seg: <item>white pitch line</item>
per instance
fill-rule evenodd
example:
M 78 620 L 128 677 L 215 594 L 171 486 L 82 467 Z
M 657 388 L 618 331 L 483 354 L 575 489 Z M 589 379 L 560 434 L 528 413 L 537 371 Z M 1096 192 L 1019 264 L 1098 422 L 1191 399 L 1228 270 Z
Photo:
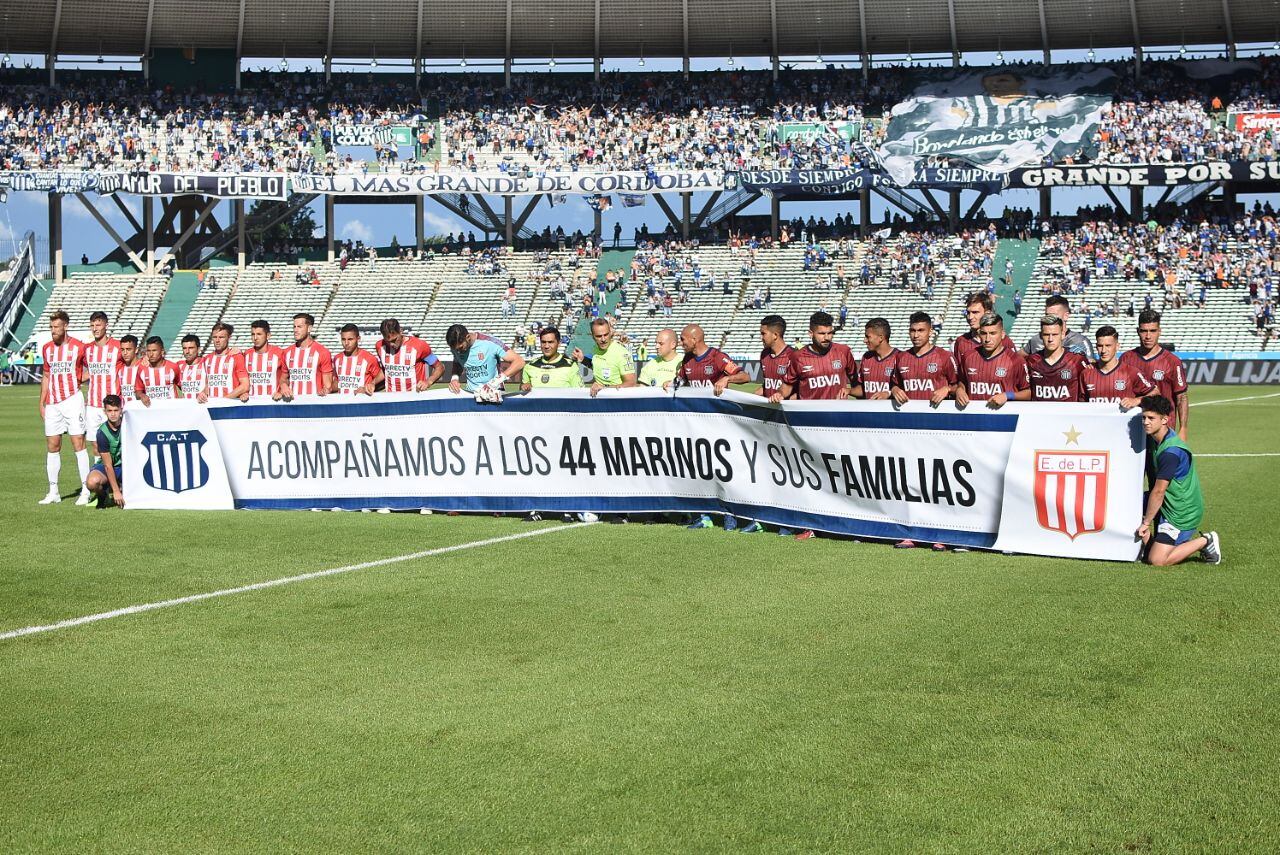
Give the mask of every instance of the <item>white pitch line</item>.
M 465 550 L 587 526 L 594 523 L 579 522 L 428 550 L 259 582 L 241 586 L 137 605 L 60 621 L 52 624 L 31 626 L 0 633 L 0 641 L 31 635 L 65 629 L 106 620 L 200 601 L 256 591 L 326 577 Z
M 1260 395 L 1245 396 L 1233 398 L 1194 402 L 1189 404 L 1191 407 L 1235 402 L 1280 397 L 1280 392 Z
M 1248 458 L 1271 457 L 1280 457 L 1280 452 L 1273 452 L 1269 453 L 1202 453 L 1193 455 L 1197 458 Z

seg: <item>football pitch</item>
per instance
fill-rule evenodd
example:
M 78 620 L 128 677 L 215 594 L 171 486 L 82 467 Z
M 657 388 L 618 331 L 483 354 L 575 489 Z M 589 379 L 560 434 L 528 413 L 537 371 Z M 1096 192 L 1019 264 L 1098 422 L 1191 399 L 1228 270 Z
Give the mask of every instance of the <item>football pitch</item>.
M 1193 387 L 1190 436 L 1209 506 L 1205 525 L 1222 533 L 1225 562 L 1165 568 L 972 552 L 943 554 L 831 539 L 807 541 L 660 525 L 573 525 L 484 516 L 279 512 L 128 512 L 36 503 L 45 491 L 44 452 L 33 387 L 0 390 L 0 633 L 336 568 L 337 572 L 0 641 L 0 851 L 484 850 L 1276 851 L 1280 846 L 1280 581 L 1274 549 L 1280 476 L 1280 392 L 1274 387 Z M 62 485 L 69 496 L 76 466 L 65 443 Z

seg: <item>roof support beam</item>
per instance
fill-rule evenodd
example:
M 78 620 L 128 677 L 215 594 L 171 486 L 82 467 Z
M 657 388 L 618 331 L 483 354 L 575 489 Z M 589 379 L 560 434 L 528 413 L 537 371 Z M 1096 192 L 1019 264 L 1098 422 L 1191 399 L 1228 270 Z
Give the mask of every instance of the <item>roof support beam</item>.
M 866 25 L 865 0 L 858 0 L 859 22 L 861 41 L 861 62 L 864 80 L 869 79 L 869 70 L 870 58 L 868 48 L 868 42 Z
M 150 79 L 149 70 L 149 65 L 151 50 L 151 43 L 153 27 L 155 0 L 148 0 L 142 60 L 142 66 L 144 74 L 144 79 Z
M 329 0 L 328 7 L 325 54 L 329 59 L 329 65 L 327 68 L 331 67 L 333 52 L 333 40 L 334 30 L 335 8 L 336 0 Z M 326 81 L 330 80 L 330 75 L 326 71 Z
M 688 78 L 690 68 L 689 31 L 689 13 L 688 4 L 689 0 L 682 0 L 682 69 L 684 77 Z
M 235 53 L 235 86 L 238 91 L 240 87 L 240 69 L 241 59 L 243 55 L 242 49 L 246 0 L 239 0 L 236 36 Z
M 773 74 L 773 80 L 778 80 L 778 70 L 780 53 L 778 46 L 777 19 L 777 9 L 776 0 L 770 0 L 771 47 L 771 55 Z
M 49 84 L 54 86 L 56 81 L 55 73 L 57 54 L 57 48 L 62 10 L 62 0 L 56 0 L 48 58 Z
M 1038 6 L 1039 20 L 1042 39 L 1043 59 L 1045 65 L 1051 65 L 1051 51 L 1048 32 L 1045 5 L 1045 0 L 1038 0 Z
M 420 73 L 422 69 L 422 40 L 423 18 L 424 13 L 423 8 L 423 0 L 418 0 L 417 5 L 417 12 L 415 36 L 414 72 L 415 82 L 419 79 Z
M 601 65 L 602 61 L 600 42 L 601 22 L 601 0 L 595 0 L 594 5 L 593 53 L 593 62 L 594 80 L 598 82 L 600 78 Z
M 504 54 L 505 86 L 510 88 L 510 81 L 511 69 L 513 61 L 512 50 L 513 0 L 506 0 L 505 13 L 505 41 Z
M 948 12 L 952 59 L 952 63 L 953 67 L 959 67 L 960 63 L 960 54 L 958 46 L 957 30 L 955 12 L 955 0 L 948 0 L 947 6 Z
M 1232 60 L 1236 60 L 1236 46 L 1233 29 L 1233 24 L 1229 4 L 1229 0 L 1222 0 L 1222 6 L 1226 37 L 1226 47 L 1228 59 Z
M 1140 79 L 1143 60 L 1142 40 L 1141 38 L 1136 5 L 1136 0 L 1129 0 L 1129 6 L 1132 30 L 1133 41 L 1135 48 L 1135 77 Z

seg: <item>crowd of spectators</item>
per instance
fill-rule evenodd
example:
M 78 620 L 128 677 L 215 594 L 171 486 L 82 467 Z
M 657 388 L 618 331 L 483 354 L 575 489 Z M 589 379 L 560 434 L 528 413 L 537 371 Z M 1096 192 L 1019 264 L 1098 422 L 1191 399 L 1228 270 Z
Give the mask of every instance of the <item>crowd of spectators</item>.
M 610 73 L 597 80 L 582 74 L 519 74 L 506 89 L 499 74 L 425 75 L 417 88 L 411 78 L 380 74 L 335 75 L 329 83 L 315 73 L 246 74 L 240 91 L 191 90 L 150 84 L 138 75 L 66 71 L 52 88 L 37 70 L 0 70 L 0 167 L 8 169 L 68 168 L 168 171 L 270 171 L 337 172 L 455 168 L 523 171 L 611 169 L 617 170 L 831 168 L 865 166 L 884 129 L 881 118 L 918 82 L 919 69 L 877 67 L 867 78 L 857 69 L 787 70 L 775 82 L 769 72 L 704 72 L 686 79 L 677 74 Z M 1275 158 L 1276 132 L 1237 132 L 1224 120 L 1230 110 L 1275 110 L 1280 102 L 1280 63 L 1264 56 L 1254 71 L 1200 80 L 1175 63 L 1145 63 L 1140 79 L 1120 63 L 1115 99 L 1093 137 L 1071 161 L 1148 162 Z M 382 141 L 356 149 L 334 145 L 336 127 L 407 126 L 413 129 L 413 145 Z

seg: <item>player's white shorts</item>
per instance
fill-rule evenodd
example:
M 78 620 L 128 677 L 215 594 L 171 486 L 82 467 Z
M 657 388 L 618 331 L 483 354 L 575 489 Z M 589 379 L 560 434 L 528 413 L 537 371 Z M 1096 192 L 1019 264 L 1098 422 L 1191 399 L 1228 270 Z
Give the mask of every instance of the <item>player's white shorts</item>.
M 85 419 L 86 435 L 92 440 L 96 439 L 98 429 L 107 421 L 104 408 L 85 405 Z
M 45 409 L 45 436 L 59 436 L 64 433 L 74 436 L 85 434 L 86 424 L 85 401 L 81 394 L 78 393 L 57 404 L 46 404 Z

